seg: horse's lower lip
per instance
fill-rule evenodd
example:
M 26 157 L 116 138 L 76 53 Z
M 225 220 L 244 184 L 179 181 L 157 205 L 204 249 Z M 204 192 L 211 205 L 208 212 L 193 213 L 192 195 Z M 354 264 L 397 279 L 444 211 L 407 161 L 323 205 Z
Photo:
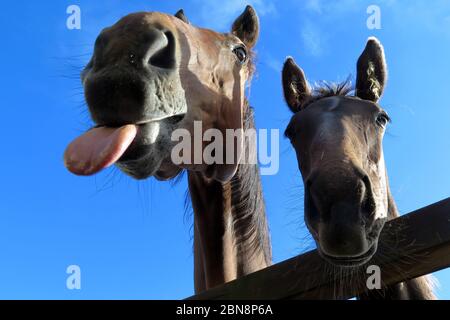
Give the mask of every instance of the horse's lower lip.
M 344 267 L 357 267 L 363 265 L 369 261 L 373 256 L 375 253 L 377 249 L 377 245 L 376 243 L 370 247 L 366 252 L 359 256 L 353 257 L 335 257 L 328 255 L 320 250 L 319 251 L 320 255 L 326 260 L 332 264 L 337 266 Z

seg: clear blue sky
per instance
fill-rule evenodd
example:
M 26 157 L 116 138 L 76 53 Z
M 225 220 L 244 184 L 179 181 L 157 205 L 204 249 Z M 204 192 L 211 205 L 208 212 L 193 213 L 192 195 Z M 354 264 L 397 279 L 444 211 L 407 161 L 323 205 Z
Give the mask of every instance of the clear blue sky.
M 2 38 L 0 87 L 2 99 L 2 136 L 0 200 L 0 298 L 56 298 L 60 299 L 123 298 L 182 298 L 193 294 L 193 258 L 191 250 L 191 219 L 184 217 L 185 180 L 175 186 L 151 180 L 136 183 L 113 168 L 95 177 L 81 178 L 69 174 L 63 166 L 62 155 L 67 143 L 90 125 L 81 90 L 79 72 L 88 59 L 96 36 L 103 27 L 110 25 L 127 13 L 144 10 L 174 13 L 182 6 L 192 23 L 224 32 L 248 2 L 252 3 L 261 17 L 261 38 L 258 45 L 257 73 L 252 86 L 250 100 L 255 109 L 258 128 L 285 128 L 290 116 L 282 98 L 280 75 L 281 65 L 287 55 L 294 56 L 311 80 L 342 80 L 355 72 L 355 64 L 368 36 L 376 35 L 385 46 L 389 69 L 389 82 L 382 103 L 393 119 L 384 142 L 386 159 L 393 193 L 402 214 L 450 196 L 450 104 L 449 100 L 450 46 L 450 2 L 445 0 L 430 1 L 325 1 L 225 0 L 159 1 L 145 0 L 123 1 L 16 1 L 1 2 L 0 27 Z M 313 247 L 302 222 L 302 186 L 294 154 L 286 139 L 281 140 L 280 172 L 263 178 L 275 263 Z M 66 290 L 66 267 L 72 264 L 80 265 L 82 272 L 82 290 Z M 67 30 L 66 25 L 66 8 L 72 4 L 80 5 L 82 12 L 82 30 Z M 382 30 L 368 30 L 366 9 L 369 4 L 378 4 L 382 11 Z M 441 286 L 438 291 L 439 297 L 450 299 L 450 269 L 436 274 Z

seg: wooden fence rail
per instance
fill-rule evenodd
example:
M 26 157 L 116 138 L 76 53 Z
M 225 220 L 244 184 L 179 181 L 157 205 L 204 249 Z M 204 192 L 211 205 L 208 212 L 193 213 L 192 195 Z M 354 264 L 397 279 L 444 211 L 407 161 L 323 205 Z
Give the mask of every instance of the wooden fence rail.
M 367 278 L 366 269 L 361 269 L 358 275 L 351 276 L 342 271 L 338 272 L 320 258 L 316 250 L 314 250 L 287 260 L 187 299 L 336 299 L 345 299 L 353 297 L 365 291 Z M 387 223 L 381 233 L 378 251 L 368 265 L 379 265 L 381 272 L 381 279 L 384 285 L 390 285 L 450 267 L 450 197 L 439 202 L 398 218 Z

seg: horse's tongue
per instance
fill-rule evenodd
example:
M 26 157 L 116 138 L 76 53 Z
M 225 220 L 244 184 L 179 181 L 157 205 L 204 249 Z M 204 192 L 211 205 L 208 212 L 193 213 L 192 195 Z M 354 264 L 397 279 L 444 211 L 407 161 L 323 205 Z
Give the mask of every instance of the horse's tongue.
M 70 143 L 64 154 L 64 160 L 66 168 L 73 173 L 79 175 L 92 175 L 113 164 L 120 158 L 130 145 L 134 139 L 137 133 L 137 126 L 133 125 L 126 125 L 119 128 L 100 127 L 92 129 L 80 136 Z

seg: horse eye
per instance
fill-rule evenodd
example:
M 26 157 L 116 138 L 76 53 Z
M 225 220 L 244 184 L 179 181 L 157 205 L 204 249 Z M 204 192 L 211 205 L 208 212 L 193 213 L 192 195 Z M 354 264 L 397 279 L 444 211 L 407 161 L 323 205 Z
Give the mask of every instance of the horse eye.
M 233 52 L 236 56 L 239 62 L 242 64 L 247 60 L 247 53 L 246 49 L 242 46 L 241 46 L 234 49 L 233 48 Z
M 381 127 L 383 128 L 386 127 L 386 126 L 390 120 L 389 116 L 385 113 L 383 112 L 379 114 L 376 119 L 376 123 Z

